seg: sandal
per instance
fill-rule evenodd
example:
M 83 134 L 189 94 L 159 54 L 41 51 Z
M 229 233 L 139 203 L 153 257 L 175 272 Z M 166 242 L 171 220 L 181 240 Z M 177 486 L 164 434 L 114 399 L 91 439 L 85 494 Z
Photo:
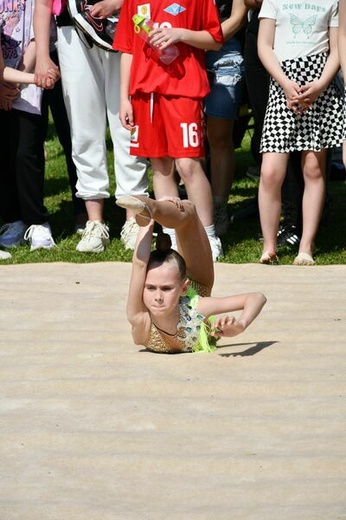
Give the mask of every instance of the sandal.
M 268 251 L 267 251 L 263 253 L 259 261 L 259 263 L 268 265 L 270 264 L 274 264 L 278 263 L 278 258 L 276 254 L 277 253 L 271 253 Z
M 150 209 L 147 204 L 143 201 L 134 196 L 128 195 L 123 196 L 116 200 L 116 205 L 125 209 L 129 209 L 133 211 L 140 217 L 149 221 L 153 220 L 152 219 L 152 213 Z M 142 213 L 146 210 L 149 214 L 149 216 Z
M 316 262 L 314 261 L 313 257 L 309 254 L 304 252 L 300 252 L 295 258 L 293 264 L 294 265 L 306 266 L 310 266 L 315 265 Z

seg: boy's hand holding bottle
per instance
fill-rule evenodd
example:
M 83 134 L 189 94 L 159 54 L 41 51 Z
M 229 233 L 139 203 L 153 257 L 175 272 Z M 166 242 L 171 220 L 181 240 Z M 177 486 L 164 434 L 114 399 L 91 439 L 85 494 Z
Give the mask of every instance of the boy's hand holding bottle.
M 178 48 L 175 44 L 171 44 L 166 47 L 162 47 L 161 45 L 157 44 L 155 45 L 152 41 L 153 32 L 156 28 L 155 27 L 155 23 L 150 19 L 144 17 L 140 15 L 133 15 L 134 28 L 135 32 L 145 40 L 152 49 L 157 53 L 159 58 L 164 64 L 169 65 L 178 57 L 180 53 Z

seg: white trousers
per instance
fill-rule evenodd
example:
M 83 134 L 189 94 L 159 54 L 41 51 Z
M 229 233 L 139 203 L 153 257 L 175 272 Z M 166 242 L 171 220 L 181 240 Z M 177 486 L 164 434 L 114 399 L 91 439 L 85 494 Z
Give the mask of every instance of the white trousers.
M 116 197 L 127 194 L 146 195 L 148 186 L 147 175 L 147 158 L 139 158 L 129 155 L 130 132 L 123 128 L 119 119 L 119 95 L 120 53 L 108 52 L 94 45 L 90 47 L 80 39 L 75 29 L 71 26 L 58 27 L 58 51 L 64 97 L 71 130 L 73 160 L 76 166 L 78 179 L 77 184 L 77 196 L 85 200 L 109 198 L 109 181 L 106 148 L 106 131 L 108 123 L 113 145 L 116 186 Z

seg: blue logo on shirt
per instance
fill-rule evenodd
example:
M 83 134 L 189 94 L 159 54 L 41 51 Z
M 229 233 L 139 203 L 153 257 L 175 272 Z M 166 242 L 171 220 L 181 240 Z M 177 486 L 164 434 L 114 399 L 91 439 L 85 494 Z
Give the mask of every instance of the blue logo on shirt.
M 182 6 L 176 3 L 171 4 L 171 5 L 164 9 L 164 11 L 174 16 L 175 16 L 185 11 L 186 9 Z

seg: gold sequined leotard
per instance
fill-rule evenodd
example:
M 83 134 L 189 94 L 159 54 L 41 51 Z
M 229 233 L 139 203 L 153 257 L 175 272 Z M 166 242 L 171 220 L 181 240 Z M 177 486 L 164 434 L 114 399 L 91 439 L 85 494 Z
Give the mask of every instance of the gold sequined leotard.
M 194 281 L 190 281 L 190 285 L 186 296 L 180 297 L 179 310 L 179 321 L 177 327 L 177 331 L 173 336 L 156 327 L 154 323 L 151 324 L 149 339 L 145 347 L 149 350 L 156 352 L 166 353 L 191 352 L 202 350 L 210 351 L 214 350 L 216 338 L 209 335 L 208 330 L 210 323 L 204 316 L 197 312 L 196 308 L 198 303 L 198 299 L 202 296 L 209 296 L 211 291 L 210 289 Z

